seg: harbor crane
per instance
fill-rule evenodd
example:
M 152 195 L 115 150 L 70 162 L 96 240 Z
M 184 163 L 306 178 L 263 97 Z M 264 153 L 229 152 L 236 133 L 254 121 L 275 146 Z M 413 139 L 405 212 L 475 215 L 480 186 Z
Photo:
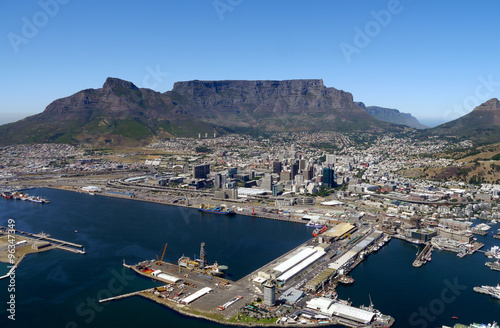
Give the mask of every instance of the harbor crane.
M 157 265 L 160 266 L 162 265 L 163 260 L 168 244 L 167 242 L 164 247 L 162 255 L 160 260 L 158 257 L 158 255 L 156 255 L 157 261 Z

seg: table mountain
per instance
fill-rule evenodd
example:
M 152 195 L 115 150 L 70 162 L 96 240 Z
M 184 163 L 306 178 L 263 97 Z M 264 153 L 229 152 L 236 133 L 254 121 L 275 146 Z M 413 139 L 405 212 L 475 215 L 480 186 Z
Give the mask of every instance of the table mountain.
M 133 83 L 115 78 L 108 78 L 101 89 L 86 89 L 67 97 L 55 100 L 41 113 L 16 122 L 0 126 L 0 144 L 39 142 L 77 142 L 110 143 L 114 144 L 145 142 L 154 136 L 164 137 L 171 136 L 195 136 L 199 133 L 249 132 L 264 131 L 270 132 L 328 130 L 380 132 L 390 130 L 401 130 L 400 127 L 376 120 L 354 102 L 351 94 L 334 88 L 325 87 L 322 80 L 248 81 L 196 81 L 176 82 L 172 90 L 164 93 L 137 87 Z

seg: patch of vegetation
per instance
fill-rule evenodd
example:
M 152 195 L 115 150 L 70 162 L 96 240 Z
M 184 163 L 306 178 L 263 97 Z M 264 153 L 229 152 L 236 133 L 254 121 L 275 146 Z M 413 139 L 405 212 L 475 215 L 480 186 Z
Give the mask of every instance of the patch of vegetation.
M 238 314 L 228 320 L 228 322 L 232 322 L 236 323 L 241 322 L 249 323 L 270 324 L 274 324 L 279 319 L 277 318 L 254 318 L 242 314 Z
M 133 138 L 138 138 L 140 139 L 152 135 L 152 133 L 147 127 L 135 120 L 131 119 L 125 119 L 117 122 L 116 128 L 113 130 L 113 134 L 117 134 L 124 137 Z
M 500 160 L 500 153 L 495 155 L 490 159 L 493 160 Z
M 195 150 L 198 153 L 210 153 L 212 150 L 209 148 L 205 146 L 198 146 L 200 147 L 196 147 Z

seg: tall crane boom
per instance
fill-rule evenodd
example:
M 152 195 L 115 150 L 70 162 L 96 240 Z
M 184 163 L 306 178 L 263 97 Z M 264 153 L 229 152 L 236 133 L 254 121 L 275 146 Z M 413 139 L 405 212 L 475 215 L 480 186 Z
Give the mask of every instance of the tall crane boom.
M 158 255 L 157 258 L 158 262 L 157 265 L 161 266 L 163 261 L 164 256 L 168 245 L 168 243 L 166 243 L 164 247 L 163 252 L 161 258 L 162 259 L 158 259 Z

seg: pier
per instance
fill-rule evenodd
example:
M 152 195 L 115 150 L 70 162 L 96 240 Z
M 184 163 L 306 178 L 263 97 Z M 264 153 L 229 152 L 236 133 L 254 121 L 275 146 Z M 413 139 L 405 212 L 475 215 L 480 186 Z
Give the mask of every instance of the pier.
M 21 235 L 27 236 L 37 240 L 50 242 L 54 247 L 67 251 L 80 254 L 87 254 L 83 246 L 83 245 L 78 244 L 50 237 L 49 235 L 41 233 L 37 234 L 32 233 L 18 230 L 14 229 L 9 229 L 0 225 L 0 230 L 8 230 L 12 231 L 13 230 L 16 234 Z
M 4 227 L 0 225 L 0 261 L 7 263 L 13 264 L 14 260 L 16 262 L 8 273 L 0 278 L 0 280 L 9 277 L 18 267 L 27 254 L 37 253 L 47 251 L 54 249 L 59 249 L 73 253 L 82 255 L 86 254 L 85 248 L 82 245 L 50 237 L 48 234 L 42 233 L 36 234 L 24 231 Z M 14 258 L 10 258 L 8 255 L 8 251 L 10 243 L 7 237 L 7 231 L 18 239 L 22 238 L 23 243 L 15 246 Z
M 425 246 L 422 251 L 418 254 L 416 259 L 415 260 L 412 265 L 415 267 L 420 267 L 424 264 L 427 263 L 427 259 L 429 258 L 432 253 L 433 248 L 430 242 L 426 242 Z
M 138 295 L 145 292 L 152 291 L 152 289 L 145 289 L 147 290 L 132 292 L 133 293 L 124 294 L 104 299 L 99 300 L 99 303 L 109 302 L 110 301 L 122 299 L 129 297 Z

